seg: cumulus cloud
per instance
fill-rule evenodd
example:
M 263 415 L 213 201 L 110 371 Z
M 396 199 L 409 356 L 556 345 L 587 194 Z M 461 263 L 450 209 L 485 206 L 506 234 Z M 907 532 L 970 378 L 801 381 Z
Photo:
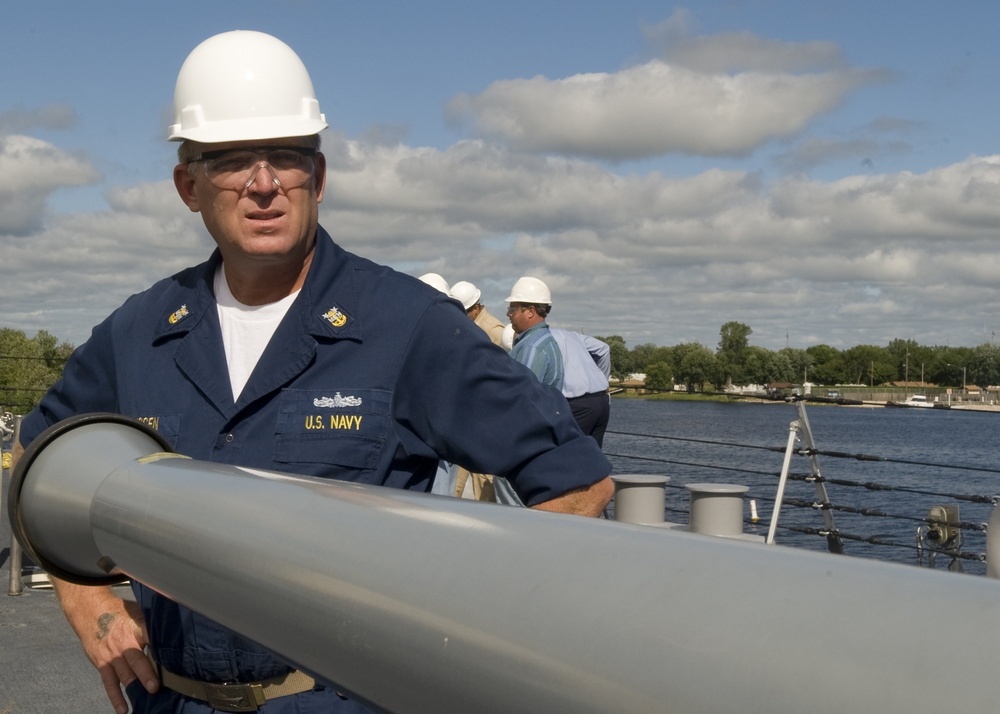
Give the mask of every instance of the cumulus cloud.
M 505 143 L 516 151 L 559 154 L 613 161 L 635 160 L 675 153 L 714 157 L 747 155 L 769 140 L 793 138 L 801 134 L 812 120 L 837 108 L 850 93 L 863 86 L 887 80 L 885 71 L 848 67 L 836 46 L 827 42 L 796 43 L 768 40 L 746 33 L 696 37 L 688 35 L 687 14 L 681 11 L 660 25 L 647 29 L 647 36 L 663 42 L 658 58 L 613 72 L 580 74 L 562 78 L 536 77 L 495 82 L 480 93 L 457 95 L 447 105 L 447 114 L 453 121 L 469 123 L 479 136 Z
M 812 119 L 837 107 L 849 92 L 878 79 L 878 72 L 850 69 L 807 75 L 783 73 L 745 72 L 737 74 L 706 74 L 657 60 L 617 72 L 578 75 L 557 81 L 543 77 L 497 82 L 478 95 L 462 95 L 452 100 L 448 108 L 451 115 L 471 117 L 478 133 L 522 151 L 555 153 L 617 161 L 645 158 L 677 152 L 707 156 L 745 156 L 767 140 L 797 136 Z
M 527 156 L 481 142 L 464 142 L 444 151 L 347 143 L 340 149 L 351 160 L 330 171 L 328 196 L 320 217 L 339 240 L 354 250 L 419 274 L 433 269 L 452 281 L 467 279 L 482 287 L 490 309 L 501 310 L 505 291 L 520 274 L 532 274 L 548 281 L 558 299 L 553 322 L 599 334 L 625 333 L 631 342 L 652 341 L 662 344 L 714 336 L 720 324 L 734 318 L 752 325 L 756 338 L 773 343 L 813 320 L 823 320 L 827 342 L 848 346 L 866 341 L 880 344 L 901 335 L 928 342 L 966 344 L 948 333 L 947 321 L 934 326 L 938 336 L 931 338 L 920 296 L 945 294 L 951 284 L 987 290 L 998 274 L 1000 255 L 996 242 L 1000 217 L 1000 157 L 977 157 L 925 173 L 865 174 L 825 183 L 794 175 L 769 185 L 752 173 L 714 169 L 681 179 L 649 173 L 624 177 L 588 161 Z M 965 312 L 988 308 L 964 305 Z
M 841 348 L 904 337 L 928 344 L 975 344 L 962 326 L 993 321 L 1000 255 L 1000 156 L 976 156 L 922 172 L 881 172 L 880 159 L 903 152 L 924 127 L 906 118 L 884 114 L 832 138 L 803 134 L 816 118 L 833 110 L 859 88 L 886 79 L 885 72 L 851 67 L 836 46 L 826 42 L 777 42 L 746 33 L 698 36 L 686 11 L 678 11 L 665 22 L 645 29 L 655 57 L 614 71 L 497 81 L 479 93 L 454 97 L 448 111 L 473 126 L 473 137 L 443 148 L 407 145 L 402 127 L 385 123 L 351 139 L 330 131 L 323 139 L 329 174 L 319 219 L 343 247 L 413 274 L 436 271 L 450 281 L 469 280 L 481 287 L 488 309 L 501 316 L 504 298 L 519 275 L 533 275 L 546 280 L 554 292 L 553 324 L 596 334 L 620 334 L 633 344 L 717 343 L 719 326 L 734 319 L 752 326 L 754 343 L 773 348 L 822 341 Z M 0 286 L 6 324 L 32 333 L 41 328 L 76 344 L 127 296 L 208 255 L 214 246 L 199 218 L 181 204 L 170 181 L 135 183 L 105 190 L 106 211 L 53 213 L 47 207 L 53 193 L 90 185 L 101 179 L 88 159 L 15 132 L 73 122 L 73 113 L 54 108 L 0 113 L 0 241 L 6 274 Z M 616 162 L 672 154 L 738 158 L 768 142 L 778 145 L 773 162 L 788 172 L 775 178 L 763 169 L 711 168 L 670 175 L 647 167 L 621 172 Z M 820 180 L 805 172 L 832 159 L 850 161 L 858 169 L 841 178 Z
M 0 136 L 0 235 L 26 235 L 41 226 L 48 198 L 55 191 L 61 188 L 94 184 L 99 178 L 97 171 L 84 159 L 73 156 L 46 142 L 28 136 L 12 135 L 7 137 Z
M 681 178 L 652 172 L 624 175 L 587 160 L 525 154 L 481 141 L 463 141 L 444 150 L 339 139 L 328 140 L 328 187 L 320 221 L 344 247 L 416 275 L 433 269 L 451 282 L 469 279 L 481 288 L 488 308 L 501 315 L 509 286 L 522 274 L 546 279 L 556 297 L 552 323 L 596 334 L 622 334 L 630 343 L 699 341 L 714 346 L 721 323 L 737 319 L 753 327 L 755 344 L 783 347 L 786 333 L 815 336 L 840 348 L 904 337 L 931 344 L 968 344 L 975 338 L 952 331 L 949 315 L 962 314 L 962 324 L 991 321 L 994 286 L 1000 272 L 1000 156 L 975 157 L 923 173 L 860 174 L 826 182 L 796 175 L 769 182 L 753 172 L 713 169 Z M 213 246 L 199 219 L 180 203 L 169 180 L 119 189 L 106 194 L 110 211 L 69 215 L 40 214 L 40 224 L 0 229 L 6 276 L 0 287 L 7 325 L 33 332 L 41 327 L 76 344 L 128 295 L 181 268 L 206 258 Z M 60 151 L 28 142 L 54 166 L 88 172 Z M 24 204 L 32 192 L 12 184 L 5 189 L 12 205 Z M 61 174 L 36 168 L 39 177 Z
M 43 328 L 60 338 L 79 345 L 95 325 L 132 294 L 146 288 L 155 281 L 205 258 L 212 246 L 197 216 L 189 215 L 177 199 L 171 182 L 151 185 L 133 187 L 111 202 L 116 210 L 72 215 L 46 215 L 40 226 L 23 235 L 13 235 L 0 227 L 0 248 L 4 257 L 5 280 L 0 281 L 0 300 L 4 308 L 4 326 L 24 330 L 30 335 Z M 13 197 L 15 204 L 29 194 L 25 191 Z M 169 196 L 177 205 L 166 211 Z

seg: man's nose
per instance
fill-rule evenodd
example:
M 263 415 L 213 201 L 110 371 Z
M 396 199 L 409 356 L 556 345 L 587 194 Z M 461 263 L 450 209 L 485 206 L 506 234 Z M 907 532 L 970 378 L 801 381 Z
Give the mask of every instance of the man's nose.
M 268 162 L 264 161 L 260 161 L 255 164 L 250 176 L 246 182 L 245 187 L 258 193 L 267 194 L 272 192 L 282 185 Z

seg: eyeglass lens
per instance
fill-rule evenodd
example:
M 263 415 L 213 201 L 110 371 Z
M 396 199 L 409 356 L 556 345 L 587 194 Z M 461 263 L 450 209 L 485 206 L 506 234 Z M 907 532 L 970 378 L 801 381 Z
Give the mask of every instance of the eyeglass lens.
M 225 152 L 205 160 L 206 173 L 210 181 L 219 188 L 242 189 L 247 187 L 252 183 L 260 169 L 268 168 L 275 184 L 286 189 L 296 188 L 306 183 L 313 173 L 314 164 L 311 150 L 289 148 L 257 151 L 247 150 L 237 150 Z

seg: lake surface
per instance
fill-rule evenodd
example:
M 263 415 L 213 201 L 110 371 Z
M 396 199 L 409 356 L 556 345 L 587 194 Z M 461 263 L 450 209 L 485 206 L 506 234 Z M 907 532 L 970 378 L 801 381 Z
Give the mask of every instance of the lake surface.
M 960 521 L 975 524 L 988 522 L 993 505 L 961 501 L 959 496 L 993 496 L 1000 493 L 1000 467 L 995 456 L 1000 430 L 1000 414 L 951 410 L 807 405 L 806 412 L 818 454 L 817 463 L 824 478 L 872 485 L 876 488 L 830 483 L 826 485 L 835 526 L 844 534 L 844 550 L 848 554 L 914 564 L 927 564 L 929 550 L 917 550 L 917 532 L 932 505 L 958 505 Z M 791 422 L 800 419 L 795 404 L 684 402 L 615 398 L 604 448 L 618 473 L 653 473 L 672 477 L 667 490 L 667 521 L 686 523 L 689 497 L 683 485 L 698 482 L 743 484 L 750 488 L 745 500 L 748 518 L 750 498 L 756 501 L 760 522 L 746 531 L 767 534 Z M 826 551 L 827 538 L 783 528 L 823 529 L 823 515 L 817 509 L 785 506 L 781 509 L 776 540 L 781 544 Z M 789 480 L 784 499 L 812 502 L 817 498 L 814 484 Z M 985 553 L 985 533 L 962 529 L 962 553 Z M 805 476 L 811 471 L 807 456 L 794 456 L 789 472 Z M 985 574 L 984 563 L 964 558 L 957 560 L 966 573 Z M 953 559 L 938 554 L 934 567 L 946 567 Z M 882 459 L 837 458 L 822 451 Z M 875 511 L 886 515 L 863 515 L 838 509 Z M 806 446 L 801 436 L 795 447 Z

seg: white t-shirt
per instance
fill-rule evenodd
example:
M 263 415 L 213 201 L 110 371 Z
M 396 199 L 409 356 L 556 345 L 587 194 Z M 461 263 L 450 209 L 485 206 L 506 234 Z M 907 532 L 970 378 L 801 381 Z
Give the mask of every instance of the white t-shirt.
M 298 290 L 276 302 L 258 306 L 248 306 L 239 302 L 232 294 L 225 276 L 224 264 L 220 264 L 214 278 L 214 289 L 234 401 L 238 399 L 266 346 L 297 295 Z

